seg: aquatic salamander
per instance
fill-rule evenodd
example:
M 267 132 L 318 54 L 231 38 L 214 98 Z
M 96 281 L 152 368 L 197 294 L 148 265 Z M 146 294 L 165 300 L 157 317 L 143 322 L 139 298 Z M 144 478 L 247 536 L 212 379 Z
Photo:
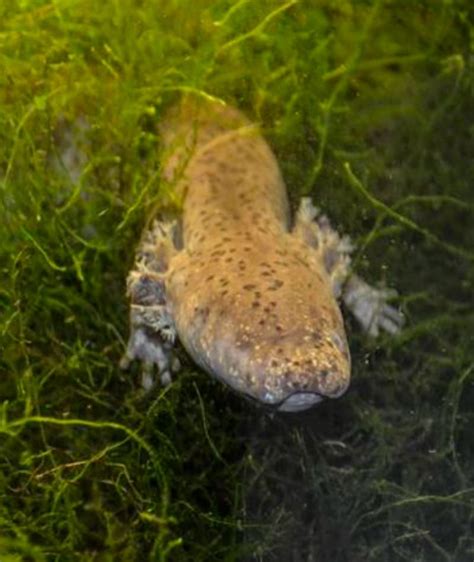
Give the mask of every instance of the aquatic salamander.
M 129 343 L 121 366 L 126 368 L 134 358 L 143 361 L 145 386 L 150 386 L 154 369 L 158 370 L 165 385 L 171 380 L 173 346 L 177 338 L 198 365 L 239 392 L 283 411 L 302 411 L 325 398 L 338 398 L 348 389 L 351 367 L 350 354 L 338 301 L 342 300 L 369 334 L 376 336 L 380 329 L 396 334 L 402 326 L 403 316 L 386 302 L 394 292 L 372 288 L 350 270 L 351 243 L 348 238 L 340 236 L 307 197 L 303 199 L 292 223 L 286 189 L 275 156 L 256 127 L 237 109 L 216 101 L 205 101 L 187 97 L 170 111 L 160 126 L 164 152 L 163 181 L 171 182 L 184 200 L 180 221 L 156 222 L 145 233 L 139 246 L 134 267 L 128 278 L 128 293 L 131 302 Z

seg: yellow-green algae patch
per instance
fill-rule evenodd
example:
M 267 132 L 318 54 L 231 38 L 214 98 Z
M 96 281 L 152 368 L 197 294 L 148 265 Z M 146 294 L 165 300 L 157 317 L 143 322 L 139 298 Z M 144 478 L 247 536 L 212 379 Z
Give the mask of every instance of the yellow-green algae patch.
M 104 1 L 11 1 L 0 6 L 0 559 L 7 561 L 168 561 L 295 560 L 342 561 L 419 560 L 464 562 L 474 557 L 473 512 L 474 225 L 474 16 L 470 1 L 442 2 L 351 1 Z M 382 277 L 399 291 L 408 326 L 400 337 L 371 343 L 348 324 L 355 378 L 349 395 L 297 417 L 271 416 L 210 380 L 183 356 L 185 368 L 171 387 L 142 396 L 137 372 L 124 374 L 117 368 L 127 330 L 125 279 L 139 235 L 151 209 L 177 206 L 175 195 L 160 181 L 159 118 L 170 103 L 187 90 L 233 102 L 259 123 L 277 153 L 294 204 L 306 193 L 358 244 L 355 268 L 371 281 Z M 62 131 L 84 119 L 88 126 L 79 131 L 85 158 L 76 178 L 54 166 Z

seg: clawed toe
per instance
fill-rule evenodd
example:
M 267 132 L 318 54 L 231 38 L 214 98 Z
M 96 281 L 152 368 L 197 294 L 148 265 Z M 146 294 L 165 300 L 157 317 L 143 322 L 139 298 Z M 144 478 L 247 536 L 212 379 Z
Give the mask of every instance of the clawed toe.
M 397 334 L 402 328 L 405 322 L 405 318 L 401 312 L 395 308 L 389 305 L 385 304 L 377 319 L 378 321 L 378 325 L 385 331 L 393 335 Z
M 137 318 L 132 318 L 131 327 L 131 332 L 126 351 L 120 362 L 121 369 L 128 369 L 132 362 L 136 360 L 141 361 L 142 365 L 141 385 L 147 391 L 155 386 L 156 375 L 159 375 L 162 385 L 169 385 L 172 379 L 171 372 L 175 372 L 177 365 L 179 368 L 179 361 L 173 357 L 173 345 L 175 338 L 175 332 L 171 327 L 168 331 L 151 324 L 146 315 L 141 314 L 139 317 L 141 324 L 137 322 Z M 136 309 L 131 313 L 137 313 Z

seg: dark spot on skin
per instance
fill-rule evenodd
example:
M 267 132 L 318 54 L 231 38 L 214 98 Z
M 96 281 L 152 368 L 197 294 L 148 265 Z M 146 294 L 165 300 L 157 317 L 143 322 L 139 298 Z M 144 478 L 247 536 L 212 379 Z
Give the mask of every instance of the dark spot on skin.
M 265 325 L 265 321 L 266 320 L 262 319 L 258 322 L 260 326 L 264 326 Z
M 224 261 L 227 263 L 229 263 L 233 262 L 233 257 L 227 257 Z
M 210 311 L 209 307 L 205 307 L 203 308 L 195 310 L 195 312 L 199 315 L 199 319 L 203 321 L 205 321 L 208 317 L 210 313 Z
M 223 297 L 227 295 L 229 291 L 226 289 L 222 291 L 221 292 L 221 296 Z
M 281 355 L 282 353 L 283 355 L 283 348 L 279 347 L 278 349 L 277 347 L 277 353 Z
M 243 250 L 246 252 L 252 251 L 250 250 L 252 249 L 248 246 L 244 246 Z
M 225 278 L 221 278 L 220 277 L 219 282 L 222 287 L 226 287 L 229 283 L 229 281 Z
M 252 307 L 254 308 L 258 308 L 260 305 L 260 303 L 256 301 L 252 302 Z
M 322 379 L 326 379 L 328 377 L 329 373 L 330 372 L 326 370 L 322 370 L 319 374 Z
M 271 283 L 268 288 L 269 290 L 274 291 L 282 287 L 284 283 L 281 280 L 277 279 L 273 279 Z
M 271 309 L 267 306 L 263 308 L 264 312 L 269 313 L 271 312 Z
M 247 284 L 243 286 L 243 289 L 246 290 L 251 290 L 255 289 L 256 286 L 252 284 Z
M 211 257 L 218 257 L 222 256 L 226 253 L 225 250 L 214 250 L 211 254 L 210 253 Z
M 291 258 L 290 257 L 290 262 L 299 267 L 304 266 L 306 269 L 308 266 L 308 264 L 304 259 L 297 255 L 296 255 Z
M 277 303 L 275 301 L 271 301 L 270 304 L 272 307 L 276 307 Z
M 281 325 L 277 325 L 276 328 L 276 329 L 280 334 L 283 330 L 283 329 Z
M 314 329 L 311 333 L 311 337 L 314 342 L 320 342 L 321 340 L 321 334 L 315 330 Z
M 208 282 L 213 280 L 215 276 L 213 275 L 211 275 L 207 277 L 206 280 Z
M 293 362 L 293 365 L 298 367 L 299 365 L 300 367 L 300 362 L 296 360 L 296 361 Z
M 276 367 L 278 366 L 278 362 L 274 359 L 272 360 L 271 361 L 271 365 L 272 367 Z
M 266 277 L 272 276 L 271 275 L 271 273 L 267 271 L 263 271 L 262 273 L 261 271 L 261 276 Z

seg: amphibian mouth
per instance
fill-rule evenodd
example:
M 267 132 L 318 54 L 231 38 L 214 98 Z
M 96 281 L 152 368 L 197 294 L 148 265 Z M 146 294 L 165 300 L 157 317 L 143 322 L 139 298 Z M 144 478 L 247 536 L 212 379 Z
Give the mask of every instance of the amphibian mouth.
M 123 368 L 136 358 L 144 362 L 144 385 L 149 385 L 152 371 L 157 369 L 164 384 L 170 381 L 172 349 L 177 337 L 198 365 L 239 392 L 284 411 L 304 410 L 324 398 L 337 398 L 347 390 L 350 378 L 350 355 L 338 299 L 344 302 L 367 332 L 375 337 L 380 329 L 397 333 L 403 323 L 401 314 L 385 302 L 392 292 L 374 289 L 350 271 L 350 241 L 335 231 L 307 198 L 303 199 L 295 217 L 291 222 L 286 189 L 275 157 L 256 127 L 237 110 L 224 104 L 187 98 L 169 113 L 161 127 L 164 149 L 163 180 L 173 183 L 184 200 L 180 222 L 156 222 L 146 231 L 138 250 L 135 265 L 128 278 L 128 292 L 131 302 L 131 332 Z

